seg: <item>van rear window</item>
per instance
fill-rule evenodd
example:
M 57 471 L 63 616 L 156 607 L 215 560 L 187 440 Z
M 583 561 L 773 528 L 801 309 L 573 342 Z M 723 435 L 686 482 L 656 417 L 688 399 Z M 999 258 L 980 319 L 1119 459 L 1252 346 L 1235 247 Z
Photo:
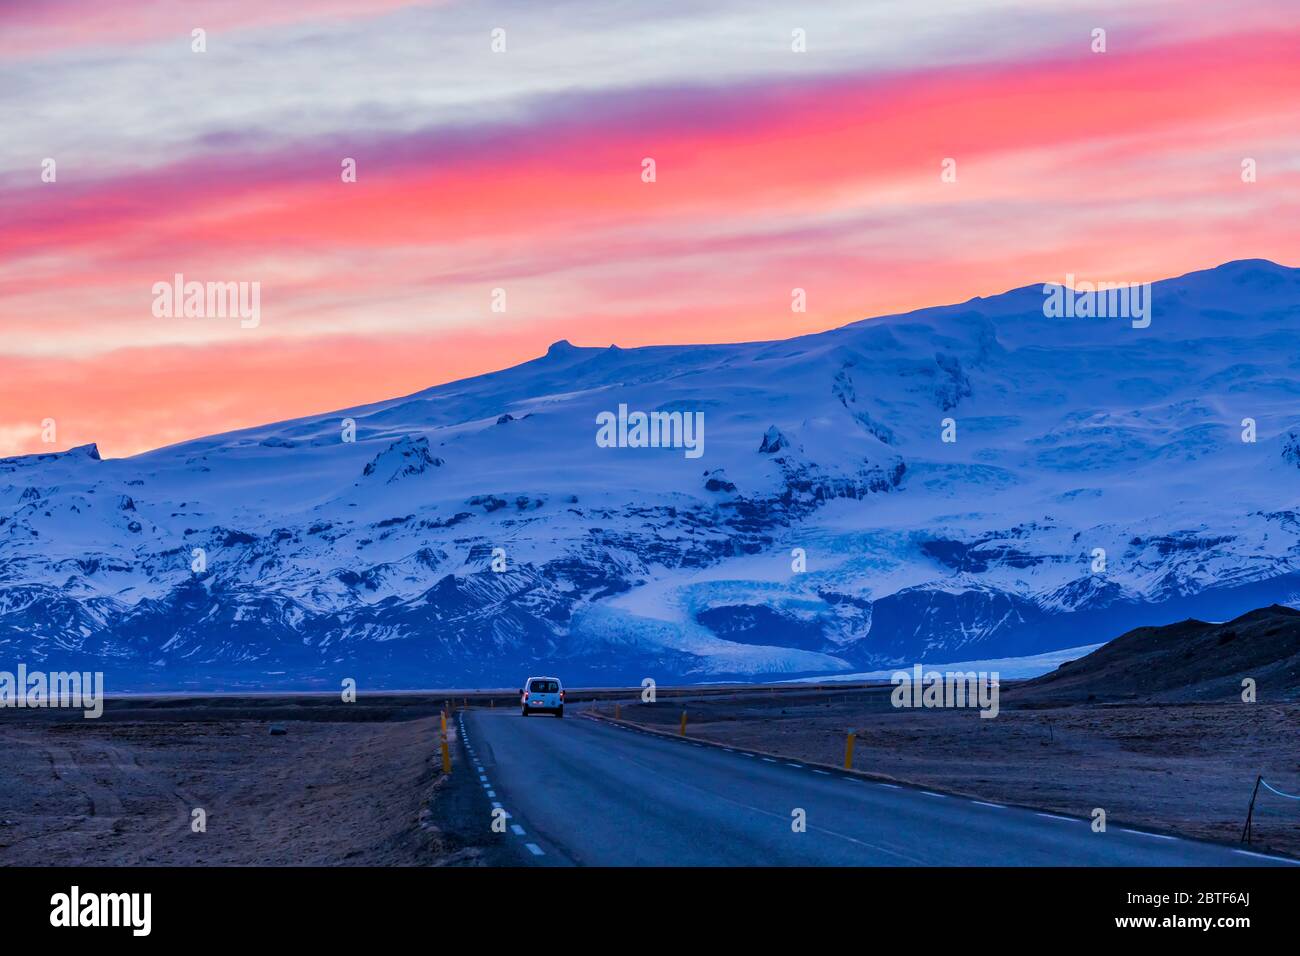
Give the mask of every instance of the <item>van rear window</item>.
M 554 693 L 558 692 L 558 682 L 551 680 L 536 680 L 531 682 L 530 687 L 531 692 L 538 693 Z

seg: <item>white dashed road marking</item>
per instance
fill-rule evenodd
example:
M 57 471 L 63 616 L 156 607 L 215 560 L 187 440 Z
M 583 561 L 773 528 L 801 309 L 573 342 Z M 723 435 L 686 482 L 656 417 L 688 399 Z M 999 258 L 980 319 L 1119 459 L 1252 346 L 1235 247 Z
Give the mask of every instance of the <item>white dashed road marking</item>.
M 1119 828 L 1124 832 L 1158 839 L 1171 840 L 1176 839 L 1173 836 L 1134 830 L 1123 828 Z
M 544 855 L 544 851 L 534 843 L 527 843 L 526 846 L 533 855 L 538 856 Z

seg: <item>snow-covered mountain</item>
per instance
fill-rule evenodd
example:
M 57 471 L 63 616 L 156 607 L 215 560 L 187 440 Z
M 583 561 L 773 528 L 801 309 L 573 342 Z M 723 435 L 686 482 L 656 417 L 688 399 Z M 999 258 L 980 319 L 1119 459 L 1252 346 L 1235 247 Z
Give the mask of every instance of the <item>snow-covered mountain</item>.
M 1042 285 L 784 341 L 713 346 L 580 348 L 563 341 L 521 366 L 368 406 L 206 438 L 126 459 L 101 460 L 94 446 L 0 461 L 0 663 L 105 669 L 111 689 L 335 686 L 346 676 L 368 687 L 512 685 L 528 672 L 559 672 L 571 682 L 676 681 L 847 673 L 914 661 L 941 662 L 1037 653 L 1102 641 L 1133 627 L 1196 615 L 1216 619 L 1300 597 L 1300 270 L 1252 259 L 1154 284 L 1149 328 L 1123 318 L 1045 317 Z M 636 447 L 636 413 L 676 413 L 677 447 Z M 1257 441 L 1243 441 L 1244 419 L 1254 419 Z

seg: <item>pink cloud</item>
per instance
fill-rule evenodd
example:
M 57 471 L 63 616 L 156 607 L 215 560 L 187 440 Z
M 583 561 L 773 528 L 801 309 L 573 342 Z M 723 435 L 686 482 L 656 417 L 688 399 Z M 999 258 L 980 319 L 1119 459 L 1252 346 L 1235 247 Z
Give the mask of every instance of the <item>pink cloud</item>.
M 270 4 L 261 0 L 188 0 L 182 4 L 171 0 L 120 0 L 106 4 L 97 0 L 9 0 L 0 7 L 0 56 L 19 58 L 83 47 L 107 47 L 159 41 L 170 37 L 188 45 L 192 29 L 202 28 L 212 33 L 255 27 L 273 27 L 305 21 L 374 17 L 407 6 L 427 5 L 427 0 L 282 0 Z
M 0 288 L 0 309 L 70 343 L 65 357 L 9 360 L 1 392 L 0 453 L 39 449 L 24 424 L 54 414 L 67 441 L 99 440 L 112 455 L 230 428 L 378 399 L 532 357 L 555 339 L 628 345 L 786 337 L 877 314 L 954 301 L 1072 272 L 1126 280 L 1156 279 L 1232 259 L 1258 256 L 1300 263 L 1300 175 L 1288 171 L 1300 142 L 1294 107 L 1300 100 L 1300 32 L 1277 30 L 1119 53 L 914 74 L 610 95 L 526 127 L 436 131 L 357 144 L 285 144 L 258 156 L 208 157 L 108 180 L 9 186 L 1 193 L 0 254 L 18 264 Z M 142 303 L 153 280 L 204 270 L 226 277 L 274 277 L 283 319 L 258 338 L 185 349 L 161 340 Z M 441 296 L 473 298 L 508 278 L 520 311 L 509 324 L 475 329 L 472 308 L 420 334 L 375 327 L 369 337 L 342 336 L 325 325 L 342 315 L 361 325 L 405 295 L 412 318 L 435 313 Z M 357 155 L 362 177 L 354 186 L 338 182 L 339 155 Z M 792 316 L 788 297 L 794 284 L 809 289 L 810 313 Z M 1243 185 L 1237 166 L 1244 155 L 1260 161 L 1260 182 Z M 659 182 L 639 181 L 642 156 L 658 160 Z M 942 158 L 958 160 L 958 183 L 939 182 Z M 108 329 L 117 351 L 81 354 Z M 5 328 L 28 337 L 33 327 L 6 317 Z

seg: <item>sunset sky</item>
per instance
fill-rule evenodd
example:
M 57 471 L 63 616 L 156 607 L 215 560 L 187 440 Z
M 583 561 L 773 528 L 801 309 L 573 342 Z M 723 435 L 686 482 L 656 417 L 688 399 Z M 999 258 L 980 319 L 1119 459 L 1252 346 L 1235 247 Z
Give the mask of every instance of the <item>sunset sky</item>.
M 1065 278 L 1148 281 L 1251 256 L 1300 266 L 1300 11 L 1295 0 L 1212 2 L 1046 2 L 1042 0 L 834 0 L 812 4 L 763 0 L 525 2 L 49 0 L 5 0 L 0 22 L 0 457 L 97 442 L 104 457 L 121 456 L 201 435 L 379 400 L 534 358 L 559 338 L 594 347 L 783 338 L 856 320 Z M 177 273 L 193 280 L 261 283 L 261 324 L 246 329 L 234 318 L 155 318 L 151 287 Z M 794 287 L 807 289 L 807 313 L 790 311 Z M 342 182 L 343 158 L 356 159 L 357 182 Z M 206 29 L 206 52 L 191 51 L 193 29 Z M 1242 182 L 1242 160 L 1255 160 L 1258 181 Z M 56 420 L 57 441 L 42 443 L 44 418 Z M 641 181 L 645 157 L 656 162 L 656 182 Z M 1093 29 L 1105 29 L 1106 52 L 1093 52 Z M 956 182 L 941 180 L 944 159 L 955 159 Z M 506 312 L 491 311 L 496 288 L 506 290 Z M 806 53 L 792 50 L 793 30 L 806 31 Z M 44 160 L 55 160 L 55 182 L 42 181 Z M 505 52 L 491 49 L 496 28 L 505 31 Z

